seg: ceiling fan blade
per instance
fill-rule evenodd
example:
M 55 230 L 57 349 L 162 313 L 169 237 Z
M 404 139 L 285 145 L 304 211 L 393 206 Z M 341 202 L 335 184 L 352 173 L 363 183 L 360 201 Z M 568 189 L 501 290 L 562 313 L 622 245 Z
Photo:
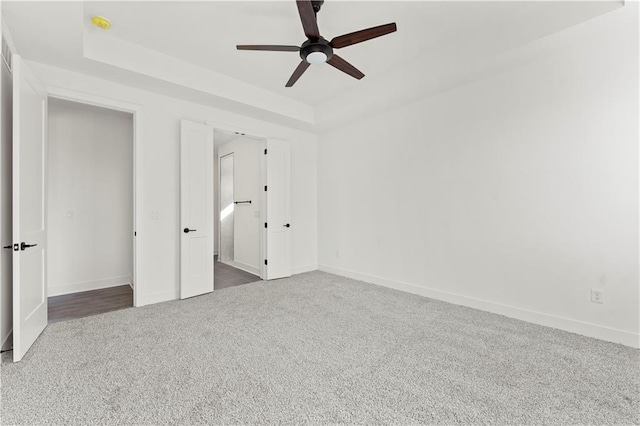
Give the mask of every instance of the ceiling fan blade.
M 320 39 L 320 34 L 317 22 L 316 14 L 315 14 L 311 0 L 296 0 L 296 2 L 301 20 L 305 35 L 310 39 L 315 40 Z
M 310 65 L 310 64 L 305 61 L 301 61 L 301 62 L 295 70 L 289 80 L 286 84 L 286 87 L 292 87 L 295 83 L 300 77 L 307 69 Z
M 332 47 L 337 49 L 341 48 L 362 42 L 385 35 L 397 31 L 396 23 L 390 23 L 358 31 L 333 38 L 330 43 Z
M 299 52 L 300 48 L 298 46 L 276 45 L 237 45 L 237 50 L 243 50 L 266 51 L 284 51 Z
M 361 79 L 365 76 L 362 72 L 357 69 L 352 65 L 337 55 L 334 55 L 326 62 L 336 68 L 357 79 Z

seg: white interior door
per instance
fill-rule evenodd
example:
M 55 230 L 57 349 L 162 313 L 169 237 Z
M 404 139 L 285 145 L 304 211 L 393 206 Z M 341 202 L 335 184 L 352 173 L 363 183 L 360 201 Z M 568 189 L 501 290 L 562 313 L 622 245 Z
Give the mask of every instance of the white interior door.
M 46 94 L 44 89 L 19 56 L 15 54 L 13 61 L 13 190 L 12 198 L 13 220 L 13 360 L 20 361 L 47 325 L 46 251 Z
M 291 276 L 291 229 L 296 225 L 291 222 L 291 162 L 290 145 L 286 142 L 274 140 L 267 140 L 266 173 L 267 188 L 266 195 L 266 208 L 267 236 L 266 241 L 266 279 L 269 280 Z
M 213 128 L 203 124 L 181 120 L 181 189 L 180 196 L 181 210 L 180 219 L 181 227 L 180 231 L 181 239 L 181 274 L 180 295 L 182 299 L 210 292 L 214 290 L 214 151 Z

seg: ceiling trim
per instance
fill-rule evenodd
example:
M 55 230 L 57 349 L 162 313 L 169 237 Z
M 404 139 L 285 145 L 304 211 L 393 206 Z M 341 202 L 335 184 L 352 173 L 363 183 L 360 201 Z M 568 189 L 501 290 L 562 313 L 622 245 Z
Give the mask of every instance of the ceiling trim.
M 83 29 L 83 54 L 85 58 L 103 63 L 204 93 L 243 104 L 249 107 L 258 109 L 272 113 L 307 124 L 314 124 L 314 107 L 269 91 L 222 74 L 197 66 L 176 58 L 130 42 L 96 32 L 89 29 Z

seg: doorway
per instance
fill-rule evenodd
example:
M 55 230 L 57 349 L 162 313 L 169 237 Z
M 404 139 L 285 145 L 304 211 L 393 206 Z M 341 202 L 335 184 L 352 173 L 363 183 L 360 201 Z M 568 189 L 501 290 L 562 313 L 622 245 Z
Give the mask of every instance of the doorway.
M 8 224 L 6 210 L 10 210 L 10 215 L 11 282 L 3 275 L 3 296 L 6 284 L 11 284 L 12 302 L 12 313 L 9 324 L 6 317 L 2 316 L 2 331 L 11 330 L 10 338 L 4 337 L 3 349 L 12 344 L 13 362 L 19 362 L 47 326 L 49 293 L 48 266 L 53 265 L 48 259 L 50 252 L 48 239 L 49 235 L 49 192 L 50 183 L 49 168 L 48 113 L 49 101 L 71 101 L 85 107 L 101 107 L 131 114 L 132 130 L 128 130 L 133 139 L 130 143 L 132 167 L 131 184 L 133 237 L 138 224 L 141 200 L 141 169 L 139 163 L 138 149 L 142 139 L 140 127 L 135 125 L 142 110 L 141 106 L 94 95 L 55 87 L 46 88 L 27 63 L 18 55 L 12 55 L 9 78 L 3 70 L 3 94 L 6 84 L 11 86 L 11 98 L 3 96 L 2 120 L 3 130 L 7 121 L 11 122 L 11 132 L 2 132 L 3 144 L 11 144 L 11 159 L 3 152 L 1 165 L 4 172 L 7 163 L 11 163 L 11 181 L 7 183 L 3 172 L 2 176 L 3 196 L 5 187 L 10 187 L 9 197 L 3 197 L 2 221 L 3 233 Z M 131 252 L 132 264 L 131 279 L 133 306 L 140 305 L 140 283 L 136 282 L 137 252 L 140 248 L 134 237 Z M 75 208 L 64 211 L 64 216 L 67 220 L 86 216 L 82 214 L 77 216 Z M 63 289 L 70 292 L 83 290 L 77 287 L 78 282 L 67 282 Z M 103 215 L 111 215 L 113 204 L 97 212 Z M 109 186 L 114 179 L 102 179 L 97 184 Z M 78 159 L 81 165 L 96 155 Z M 103 282 L 99 287 L 110 287 L 115 284 L 107 285 Z M 85 152 L 81 144 L 77 152 Z M 3 256 L 3 272 L 7 259 Z M 76 182 L 82 179 L 71 176 Z M 85 132 L 89 133 L 90 127 L 85 127 Z M 105 255 L 114 250 L 105 250 Z M 81 207 L 79 213 L 86 213 Z
M 134 130 L 134 118 L 132 113 L 124 112 L 51 97 L 48 102 L 48 140 L 47 259 L 48 323 L 103 313 L 134 306 Z
M 214 280 L 214 290 L 260 281 L 262 276 L 261 261 L 264 257 L 263 252 L 263 233 L 261 224 L 263 216 L 264 196 L 261 190 L 261 156 L 267 142 L 262 139 L 220 130 L 214 130 L 214 138 L 218 169 L 218 183 L 214 186 L 217 193 L 216 215 L 218 232 L 215 238 L 216 256 Z
M 235 235 L 234 222 L 234 214 L 235 208 L 234 199 L 234 153 L 232 152 L 220 157 L 219 162 L 220 177 L 219 192 L 219 196 L 221 209 L 219 213 L 220 235 L 218 258 L 219 262 L 233 262 L 235 249 L 234 239 Z M 250 200 L 243 202 L 250 203 Z
M 225 284 L 229 286 L 243 284 L 238 278 L 221 284 L 219 279 L 226 275 L 221 266 L 232 268 L 238 273 L 250 274 L 245 283 L 261 279 L 272 280 L 291 276 L 291 235 L 295 228 L 291 215 L 291 148 L 289 142 L 265 137 L 250 136 L 226 126 L 208 122 L 203 123 L 182 118 L 180 130 L 180 298 L 184 299 L 209 293 Z M 225 222 L 225 227 L 233 229 L 233 260 L 229 258 L 231 250 L 224 251 L 225 261 L 219 260 L 221 235 L 220 217 L 228 214 L 233 210 L 233 227 L 228 226 L 231 222 Z M 220 160 L 232 152 L 233 156 L 223 161 L 227 176 L 233 167 L 233 198 L 230 190 L 225 193 L 226 205 L 222 205 L 220 195 Z M 255 153 L 247 158 L 254 159 L 246 163 L 240 160 L 246 147 Z M 244 168 L 244 173 L 237 172 L 242 164 L 253 164 Z M 244 225 L 239 225 L 242 218 L 249 219 Z M 257 179 L 245 179 L 249 174 Z

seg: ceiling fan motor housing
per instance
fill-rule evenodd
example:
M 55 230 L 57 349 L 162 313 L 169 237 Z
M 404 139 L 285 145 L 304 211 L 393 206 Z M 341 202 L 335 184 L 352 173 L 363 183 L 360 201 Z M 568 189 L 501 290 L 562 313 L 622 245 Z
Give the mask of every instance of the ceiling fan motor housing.
M 327 40 L 322 37 L 316 41 L 307 40 L 307 41 L 303 43 L 300 49 L 300 56 L 304 61 L 309 62 L 306 57 L 310 54 L 314 52 L 321 52 L 325 54 L 327 58 L 327 62 L 333 55 L 333 48 L 329 44 Z

